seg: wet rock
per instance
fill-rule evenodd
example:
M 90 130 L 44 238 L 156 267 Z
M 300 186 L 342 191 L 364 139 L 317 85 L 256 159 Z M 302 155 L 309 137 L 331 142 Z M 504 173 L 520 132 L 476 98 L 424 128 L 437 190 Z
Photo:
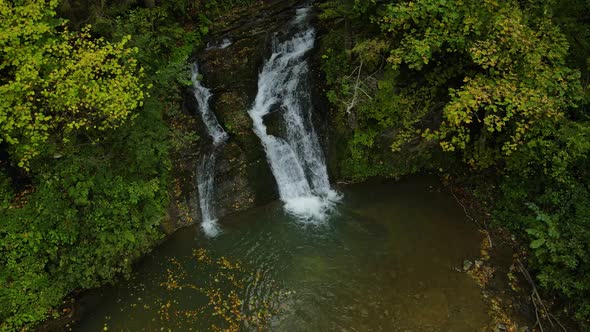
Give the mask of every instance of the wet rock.
M 224 148 L 220 159 L 216 176 L 216 180 L 217 186 L 216 191 L 218 216 L 226 215 L 268 203 L 278 197 L 275 183 L 263 153 L 254 155 L 234 141 L 230 141 Z
M 283 138 L 285 133 L 284 129 L 285 130 L 283 122 L 282 109 L 278 107 L 276 109 L 263 117 L 263 121 L 267 129 L 267 133 L 273 136 Z
M 175 230 L 179 228 L 177 224 L 175 222 L 170 216 L 170 211 L 167 211 L 167 212 L 162 221 L 160 224 L 160 228 L 162 232 L 169 235 L 173 233 Z M 171 209 L 177 207 L 173 205 Z

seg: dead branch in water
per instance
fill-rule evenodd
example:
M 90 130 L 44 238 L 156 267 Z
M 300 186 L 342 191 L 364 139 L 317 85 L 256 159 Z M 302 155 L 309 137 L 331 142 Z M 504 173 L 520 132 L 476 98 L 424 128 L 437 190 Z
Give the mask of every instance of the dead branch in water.
M 555 327 L 555 322 L 563 331 L 567 332 L 567 330 L 559 321 L 555 316 L 551 314 L 545 305 L 541 298 L 535 283 L 530 274 L 520 259 L 517 259 L 518 266 L 521 272 L 527 281 L 531 285 L 532 291 L 530 297 L 533 305 L 535 309 L 535 313 L 537 320 L 535 326 L 539 325 L 541 332 L 544 332 L 543 325 L 542 327 L 541 319 L 539 314 L 544 315 L 554 329 Z

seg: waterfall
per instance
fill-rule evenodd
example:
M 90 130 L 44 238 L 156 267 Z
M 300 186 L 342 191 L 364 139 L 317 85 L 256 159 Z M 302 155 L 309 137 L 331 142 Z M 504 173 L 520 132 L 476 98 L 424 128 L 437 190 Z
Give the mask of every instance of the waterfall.
M 309 69 L 305 55 L 313 48 L 315 40 L 315 32 L 308 22 L 310 7 L 298 9 L 295 19 L 290 24 L 295 33 L 290 39 L 281 43 L 276 35 L 273 40 L 273 53 L 266 62 L 259 76 L 258 83 L 258 92 L 253 106 L 248 112 L 253 121 L 254 131 L 263 144 L 270 166 L 277 183 L 280 197 L 287 211 L 303 220 L 312 221 L 322 221 L 339 198 L 339 194 L 330 187 L 324 156 L 311 120 L 311 95 L 309 85 Z M 268 134 L 262 118 L 278 105 L 286 128 L 285 139 Z
M 209 101 L 212 96 L 210 90 L 203 86 L 198 79 L 199 74 L 198 67 L 195 63 L 192 67 L 192 72 L 191 79 L 193 86 L 193 94 L 197 102 L 200 114 L 209 134 L 213 140 L 214 145 L 218 145 L 223 142 L 228 138 L 228 134 L 224 130 L 219 123 L 217 119 L 209 107 Z
M 214 209 L 215 187 L 215 167 L 218 152 L 228 138 L 228 134 L 223 129 L 215 116 L 209 107 L 209 101 L 212 95 L 209 89 L 203 86 L 198 79 L 199 73 L 196 63 L 192 68 L 191 80 L 193 85 L 193 94 L 197 102 L 200 115 L 209 135 L 213 141 L 213 145 L 210 151 L 204 153 L 200 162 L 197 168 L 197 179 L 202 223 L 201 226 L 205 234 L 212 237 L 218 235 L 220 231 Z

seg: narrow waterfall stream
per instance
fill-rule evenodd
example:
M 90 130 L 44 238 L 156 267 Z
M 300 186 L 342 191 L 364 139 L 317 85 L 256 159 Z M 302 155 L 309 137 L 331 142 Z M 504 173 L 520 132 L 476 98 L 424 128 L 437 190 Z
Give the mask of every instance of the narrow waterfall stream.
M 280 197 L 285 205 L 285 209 L 301 219 L 314 222 L 325 219 L 326 214 L 340 197 L 330 186 L 324 156 L 311 120 L 311 97 L 309 85 L 309 70 L 306 55 L 314 46 L 315 38 L 315 31 L 309 24 L 310 7 L 297 9 L 297 15 L 290 25 L 295 34 L 287 41 L 280 41 L 276 34 L 273 40 L 273 53 L 264 66 L 259 76 L 258 91 L 253 107 L 248 112 L 253 121 L 254 130 L 262 142 L 272 171 L 277 183 Z M 267 133 L 267 128 L 262 118 L 278 106 L 286 129 L 285 138 L 276 137 Z
M 218 152 L 228 138 L 228 134 L 222 128 L 209 106 L 209 101 L 212 95 L 210 91 L 200 83 L 198 67 L 196 64 L 192 66 L 192 74 L 191 79 L 193 86 L 193 93 L 196 100 L 201 117 L 213 142 L 211 150 L 203 154 L 202 158 L 197 168 L 197 177 L 200 207 L 202 222 L 201 226 L 204 232 L 207 236 L 213 237 L 219 234 L 220 230 L 218 225 L 214 208 L 215 182 L 214 178 L 216 161 Z

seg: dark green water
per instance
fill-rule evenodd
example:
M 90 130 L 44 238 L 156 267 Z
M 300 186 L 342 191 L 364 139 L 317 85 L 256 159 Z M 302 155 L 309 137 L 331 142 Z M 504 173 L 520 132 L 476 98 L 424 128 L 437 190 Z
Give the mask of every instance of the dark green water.
M 469 276 L 454 270 L 464 259 L 476 257 L 481 237 L 449 194 L 439 191 L 437 182 L 431 179 L 417 178 L 400 183 L 377 182 L 348 186 L 341 190 L 345 196 L 336 216 L 322 226 L 304 226 L 284 214 L 279 202 L 249 212 L 221 220 L 223 234 L 215 239 L 205 239 L 196 228 L 179 231 L 137 266 L 132 279 L 110 288 L 104 288 L 86 298 L 86 312 L 73 331 L 99 331 L 106 327 L 110 331 L 203 331 L 234 327 L 244 330 L 309 331 L 478 331 L 488 323 L 489 319 L 478 288 Z

